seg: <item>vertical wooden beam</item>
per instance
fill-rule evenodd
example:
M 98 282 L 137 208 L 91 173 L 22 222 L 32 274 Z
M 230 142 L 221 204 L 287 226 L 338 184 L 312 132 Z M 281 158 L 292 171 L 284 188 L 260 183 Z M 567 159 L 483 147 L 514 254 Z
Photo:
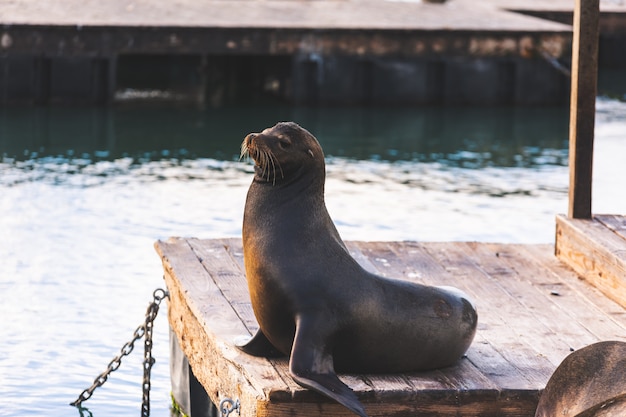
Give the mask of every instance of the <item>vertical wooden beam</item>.
M 597 88 L 598 45 L 599 31 L 599 0 L 576 0 L 574 14 L 574 28 L 572 54 L 572 66 L 570 118 L 569 153 L 569 170 L 570 174 L 569 199 L 569 208 L 568 213 L 570 218 L 591 218 L 593 145 L 594 137 L 595 113 L 595 103 Z

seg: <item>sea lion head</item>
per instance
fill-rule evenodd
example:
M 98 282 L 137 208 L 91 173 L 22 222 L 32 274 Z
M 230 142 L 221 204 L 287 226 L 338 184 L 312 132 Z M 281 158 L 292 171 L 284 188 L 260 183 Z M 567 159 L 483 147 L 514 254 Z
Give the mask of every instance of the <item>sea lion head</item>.
M 323 181 L 325 168 L 323 151 L 318 141 L 310 132 L 293 122 L 280 122 L 274 126 L 266 129 L 259 133 L 251 133 L 246 136 L 241 146 L 241 156 L 249 155 L 255 162 L 255 181 L 274 185 L 293 181 L 304 175 L 314 176 Z

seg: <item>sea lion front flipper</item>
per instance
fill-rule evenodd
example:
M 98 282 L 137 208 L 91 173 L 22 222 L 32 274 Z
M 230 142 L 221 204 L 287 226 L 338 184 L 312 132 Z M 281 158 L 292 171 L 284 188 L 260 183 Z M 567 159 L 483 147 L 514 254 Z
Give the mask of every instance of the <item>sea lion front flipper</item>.
M 285 355 L 273 346 L 271 342 L 267 338 L 260 328 L 253 337 L 245 336 L 241 336 L 235 339 L 235 346 L 244 352 L 251 355 L 272 358 L 280 357 Z
M 290 372 L 295 382 L 302 386 L 313 390 L 338 402 L 361 417 L 368 417 L 363 406 L 353 391 L 338 378 L 334 370 L 333 359 L 332 355 L 328 348 L 325 335 L 319 333 L 320 327 L 314 326 L 312 321 L 298 319 L 289 365 Z

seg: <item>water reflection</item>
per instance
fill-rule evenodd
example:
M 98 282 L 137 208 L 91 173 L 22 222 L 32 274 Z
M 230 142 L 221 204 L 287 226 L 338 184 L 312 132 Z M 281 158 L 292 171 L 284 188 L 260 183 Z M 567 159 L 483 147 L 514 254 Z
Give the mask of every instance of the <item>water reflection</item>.
M 88 408 L 80 406 L 78 406 L 76 407 L 80 417 L 93 417 L 93 415 L 91 411 Z
M 547 164 L 565 165 L 565 150 L 567 143 L 567 114 L 564 108 L 332 108 L 302 108 L 282 107 L 248 108 L 242 107 L 218 109 L 127 107 L 109 109 L 56 107 L 52 108 L 20 109 L 12 108 L 0 110 L 0 152 L 5 158 L 22 161 L 51 156 L 73 159 L 84 159 L 86 163 L 129 157 L 136 163 L 168 158 L 181 159 L 209 158 L 231 160 L 238 158 L 240 142 L 247 133 L 260 130 L 282 120 L 295 120 L 318 137 L 327 155 L 360 160 L 410 161 L 439 162 L 454 166 L 481 167 L 487 166 L 526 167 Z

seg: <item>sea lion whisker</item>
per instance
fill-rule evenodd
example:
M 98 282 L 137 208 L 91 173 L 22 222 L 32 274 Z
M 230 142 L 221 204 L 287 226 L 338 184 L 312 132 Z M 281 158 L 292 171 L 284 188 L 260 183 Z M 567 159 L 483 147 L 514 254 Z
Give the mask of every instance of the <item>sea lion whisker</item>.
M 269 181 L 270 175 L 270 166 L 269 161 L 270 159 L 268 155 L 266 150 L 265 149 L 263 153 L 264 159 L 264 172 L 266 181 Z
M 270 159 L 272 163 L 272 172 L 273 174 L 272 185 L 276 185 L 276 166 L 277 164 L 280 169 L 280 164 L 273 153 L 270 152 Z
M 261 168 L 262 168 L 261 177 L 265 179 L 266 175 L 267 168 L 267 164 L 266 155 L 264 150 L 259 150 L 258 157 L 258 163 Z
M 273 168 L 273 164 L 269 151 L 265 150 L 264 151 L 264 173 L 266 173 L 265 177 L 268 182 L 270 181 L 271 175 L 271 169 Z
M 270 180 L 271 174 L 271 172 L 273 168 L 273 161 L 270 153 L 268 151 L 266 154 L 266 161 L 268 168 L 268 170 L 266 179 L 269 183 Z
M 239 158 L 239 163 L 244 157 L 248 157 L 250 156 L 248 146 L 246 142 L 247 141 L 244 141 L 241 146 L 241 150 Z
M 273 179 L 272 184 L 275 185 L 276 181 L 276 163 L 277 163 L 275 155 L 270 151 L 268 151 L 268 155 L 270 163 L 271 163 L 273 174 Z M 269 182 L 269 177 L 268 180 Z
M 277 165 L 281 173 L 281 179 L 284 179 L 284 172 L 281 165 L 279 160 L 277 159 L 275 155 L 271 154 L 271 156 L 275 165 L 274 166 L 274 182 L 275 184 L 276 174 L 276 167 Z
M 241 144 L 239 160 L 240 162 L 245 156 L 249 160 L 250 158 L 254 159 L 256 164 L 262 169 L 260 177 L 269 182 L 271 180 L 273 185 L 276 185 L 277 171 L 277 167 L 280 172 L 281 178 L 284 178 L 284 172 L 278 159 L 271 150 L 265 149 L 260 149 L 257 147 L 250 148 L 247 138 Z

